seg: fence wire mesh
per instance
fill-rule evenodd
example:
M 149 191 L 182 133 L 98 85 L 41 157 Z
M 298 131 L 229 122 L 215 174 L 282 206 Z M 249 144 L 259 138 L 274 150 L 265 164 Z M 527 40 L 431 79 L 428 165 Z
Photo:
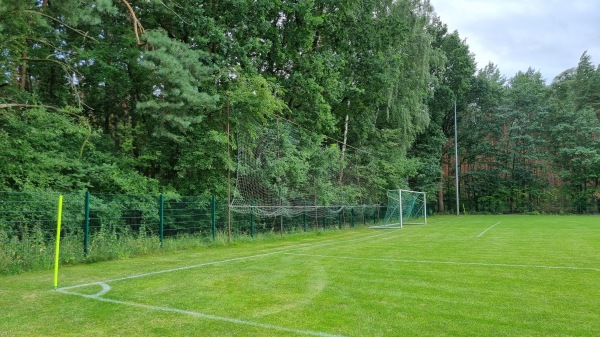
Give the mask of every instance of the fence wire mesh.
M 232 237 L 278 234 L 329 229 L 340 229 L 378 222 L 385 215 L 385 208 L 375 205 L 336 206 L 327 211 L 310 207 L 292 214 L 280 214 L 272 217 L 256 216 L 252 207 L 244 212 L 232 212 L 226 201 L 210 197 L 188 196 L 98 194 L 73 193 L 63 195 L 63 204 L 61 234 L 61 263 L 68 263 L 103 260 L 146 252 L 162 247 L 165 242 L 175 245 L 184 239 L 201 244 L 218 240 L 227 240 L 230 232 Z M 53 260 L 59 193 L 47 192 L 0 192 L 0 273 L 5 274 L 36 268 L 50 268 Z

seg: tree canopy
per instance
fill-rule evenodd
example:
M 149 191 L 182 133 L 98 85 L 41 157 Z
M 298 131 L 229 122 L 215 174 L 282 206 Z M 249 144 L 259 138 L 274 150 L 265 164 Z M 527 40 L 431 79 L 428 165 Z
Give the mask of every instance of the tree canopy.
M 258 146 L 260 137 L 283 121 L 294 130 L 279 133 L 281 147 L 290 151 L 270 154 L 273 170 L 298 186 L 311 184 L 324 192 L 323 202 L 373 203 L 384 201 L 386 189 L 405 188 L 424 190 L 437 197 L 438 212 L 452 205 L 454 102 L 458 107 L 461 187 L 465 207 L 473 211 L 500 212 L 543 211 L 561 203 L 583 213 L 600 208 L 600 71 L 585 52 L 576 68 L 567 70 L 549 85 L 531 68 L 508 79 L 501 76 L 497 66 L 492 64 L 478 70 L 467 43 L 457 31 L 450 33 L 427 0 L 302 0 L 228 0 L 220 1 L 102 0 L 90 1 L 4 0 L 0 5 L 0 154 L 0 190 L 29 190 L 92 191 L 110 193 L 143 193 L 167 191 L 184 195 L 226 195 L 229 173 L 241 169 L 236 160 L 242 139 Z

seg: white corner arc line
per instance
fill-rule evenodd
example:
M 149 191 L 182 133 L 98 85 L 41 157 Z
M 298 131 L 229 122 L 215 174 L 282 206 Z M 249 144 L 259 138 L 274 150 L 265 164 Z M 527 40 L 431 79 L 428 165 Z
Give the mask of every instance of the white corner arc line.
M 501 223 L 501 221 L 498 221 L 498 222 L 489 227 L 482 232 L 478 235 L 477 236 L 477 237 L 481 237 L 482 236 L 488 231 L 497 225 Z
M 109 285 L 106 283 L 101 282 L 99 283 L 102 287 L 102 290 L 99 292 L 93 295 L 93 296 L 97 298 L 109 292 L 111 289 L 110 285 Z
M 57 291 L 65 294 L 74 295 L 86 298 L 93 299 L 105 302 L 136 307 L 141 308 L 188 315 L 201 318 L 214 320 L 237 324 L 246 325 L 261 328 L 305 335 L 323 337 L 346 337 L 342 335 L 316 331 L 296 329 L 274 325 L 225 317 L 201 313 L 192 311 L 160 306 L 156 306 L 139 303 L 116 300 L 100 297 L 98 294 L 90 295 L 67 291 L 63 288 L 61 289 L 57 289 Z

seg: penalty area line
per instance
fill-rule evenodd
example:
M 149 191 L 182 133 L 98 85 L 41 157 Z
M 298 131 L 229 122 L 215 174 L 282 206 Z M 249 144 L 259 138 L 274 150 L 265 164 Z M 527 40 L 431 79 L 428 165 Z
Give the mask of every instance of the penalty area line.
M 480 262 L 469 262 L 449 261 L 427 260 L 390 259 L 382 258 L 369 258 L 349 257 L 313 254 L 289 253 L 287 252 L 283 255 L 292 255 L 312 257 L 331 258 L 333 259 L 350 260 L 377 261 L 386 262 L 411 263 L 416 264 L 435 264 L 458 265 L 466 265 L 492 267 L 501 267 L 524 268 L 552 269 L 575 270 L 600 272 L 599 268 L 580 267 L 570 266 L 551 266 L 539 265 L 517 264 L 490 263 Z
M 57 291 L 65 294 L 74 295 L 86 298 L 110 303 L 160 311 L 186 315 L 206 319 L 214 320 L 236 324 L 245 325 L 254 327 L 280 331 L 310 336 L 327 337 L 346 337 L 343 335 L 333 334 L 317 331 L 296 329 L 280 326 L 232 318 L 200 313 L 198 312 L 174 308 L 150 305 L 140 303 L 123 301 L 100 297 L 98 294 L 90 295 L 66 291 L 64 288 Z
M 488 231 L 497 225 L 501 223 L 501 221 L 498 221 L 498 222 L 489 227 L 482 232 L 478 235 L 477 236 L 477 237 L 481 237 Z

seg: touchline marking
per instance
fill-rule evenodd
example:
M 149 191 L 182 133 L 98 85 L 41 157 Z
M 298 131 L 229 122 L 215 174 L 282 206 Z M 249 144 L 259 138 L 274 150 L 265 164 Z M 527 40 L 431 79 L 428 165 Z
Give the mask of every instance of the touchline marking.
M 460 265 L 472 265 L 496 267 L 512 267 L 529 268 L 552 269 L 556 269 L 579 270 L 600 272 L 600 269 L 596 268 L 566 266 L 549 266 L 539 265 L 517 264 L 488 263 L 478 262 L 465 262 L 447 261 L 425 260 L 390 259 L 378 258 L 369 258 L 347 257 L 326 255 L 314 254 L 310 254 L 290 253 L 284 252 L 285 255 L 294 255 L 316 257 L 331 258 L 336 259 L 357 260 L 374 261 L 393 262 L 408 263 L 437 264 Z
M 496 226 L 497 225 L 501 223 L 501 221 L 498 222 L 486 229 L 478 235 L 476 236 L 479 237 L 483 236 L 483 234 L 484 234 L 489 230 Z
M 385 233 L 381 233 L 379 234 L 369 235 L 369 236 L 352 239 L 338 241 L 334 241 L 317 244 L 312 244 L 304 245 L 300 247 L 295 247 L 279 251 L 279 252 L 276 253 L 283 253 L 296 250 L 308 248 L 320 247 L 334 244 L 351 242 L 364 240 L 373 238 L 383 236 L 387 234 L 387 236 L 391 236 L 389 234 Z
M 194 265 L 175 268 L 134 275 L 113 279 L 103 281 L 99 281 L 76 285 L 58 288 L 57 290 L 65 290 L 87 286 L 113 282 L 118 281 L 150 276 L 177 271 L 179 271 L 201 267 L 211 265 L 236 261 L 253 258 L 260 257 L 282 253 L 282 250 L 277 252 L 273 252 L 242 257 L 223 260 L 208 262 Z
M 209 262 L 193 265 L 181 267 L 162 270 L 146 273 L 132 275 L 119 278 L 112 279 L 81 284 L 59 288 L 56 290 L 65 290 L 95 285 L 107 284 L 113 282 L 138 278 L 179 271 L 197 268 L 206 266 L 238 261 L 248 259 L 280 254 L 291 251 L 307 248 L 319 247 L 333 244 L 364 240 L 384 235 L 385 234 L 377 234 L 364 237 L 339 241 L 335 241 L 318 244 L 312 244 L 282 250 L 273 252 L 254 255 Z
M 464 216 L 461 215 L 461 216 L 450 218 L 440 220 L 432 221 L 428 222 L 428 224 L 432 225 L 436 225 L 438 224 L 447 222 L 452 221 L 456 221 L 461 220 Z
M 105 289 L 103 285 L 104 290 L 97 294 L 90 295 L 66 291 L 66 288 L 57 289 L 57 291 L 65 294 L 74 295 L 90 299 L 94 299 L 100 301 L 117 304 L 124 305 L 153 310 L 183 314 L 200 318 L 222 321 L 230 323 L 246 325 L 256 327 L 293 333 L 312 336 L 327 337 L 345 337 L 344 335 L 334 334 L 316 331 L 295 329 L 285 327 L 262 323 L 212 315 L 186 310 L 167 307 L 148 305 L 140 303 L 122 301 L 100 297 Z M 101 281 L 95 284 L 102 284 Z

